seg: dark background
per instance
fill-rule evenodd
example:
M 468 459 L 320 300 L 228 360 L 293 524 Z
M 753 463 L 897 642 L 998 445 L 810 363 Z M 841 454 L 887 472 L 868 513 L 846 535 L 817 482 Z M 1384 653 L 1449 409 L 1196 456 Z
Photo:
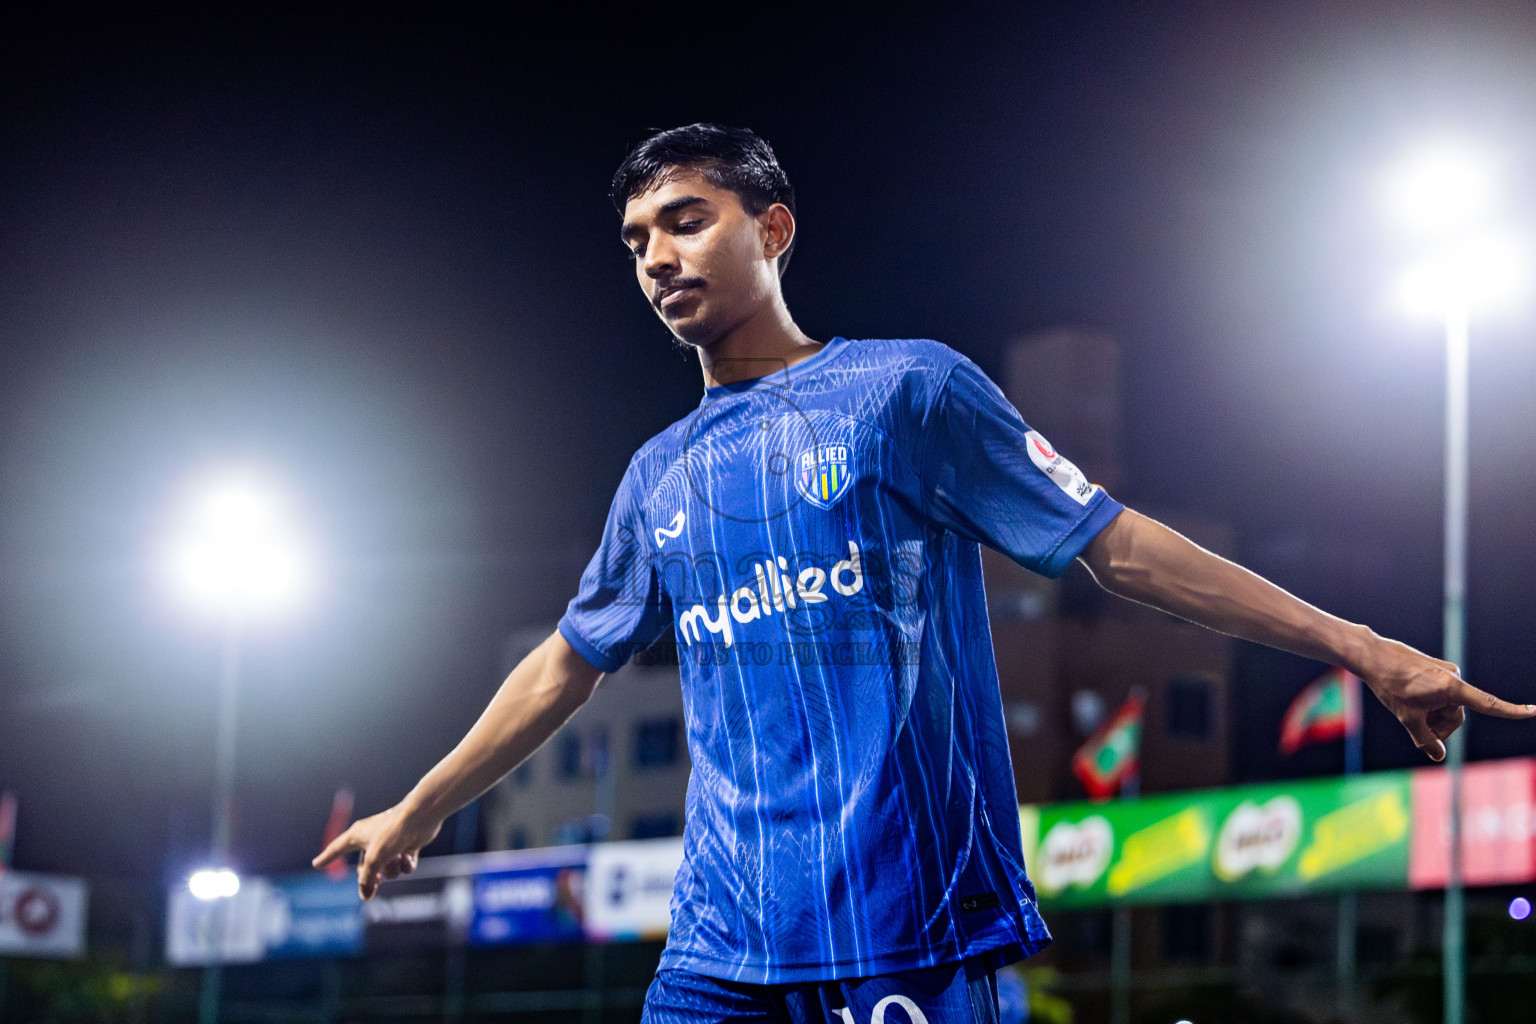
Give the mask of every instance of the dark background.
M 1406 256 L 1375 201 L 1384 169 L 1416 138 L 1451 130 L 1483 142 L 1504 162 L 1510 221 L 1533 228 L 1536 12 L 1527 5 L 1380 3 L 1169 5 L 1064 2 L 985 6 L 594 8 L 536 15 L 342 8 L 324 14 L 185 13 L 129 23 L 66 10 L 45 23 L 9 9 L 0 29 L 0 785 L 22 796 L 18 869 L 171 878 L 191 865 L 207 842 L 218 631 L 170 602 L 153 567 L 177 489 L 200 470 L 232 458 L 253 460 L 287 479 L 325 556 L 325 588 L 309 610 L 251 636 L 241 710 L 237 851 L 247 870 L 297 870 L 315 849 L 335 787 L 352 784 L 362 813 L 387 807 L 458 738 L 500 681 L 507 635 L 555 620 L 597 538 L 610 495 L 632 450 L 698 401 L 700 377 L 637 294 L 605 190 L 615 164 L 650 129 L 707 119 L 751 126 L 772 141 L 800 196 L 800 239 L 785 291 L 811 336 L 935 336 L 998 371 L 1002 344 L 1030 328 L 1074 322 L 1113 330 L 1127 346 L 1129 501 L 1195 509 L 1232 523 L 1244 562 L 1309 599 L 1430 651 L 1439 650 L 1443 358 L 1437 325 L 1397 314 L 1387 297 Z M 1536 701 L 1532 503 L 1536 496 L 1536 318 L 1527 310 L 1474 322 L 1470 677 L 1511 700 Z M 1336 743 L 1281 762 L 1273 752 L 1281 710 L 1318 666 L 1245 647 L 1240 658 L 1236 771 L 1242 779 L 1338 771 Z M 1367 711 L 1367 768 L 1421 763 L 1401 729 L 1374 703 Z M 1470 735 L 1473 758 L 1532 753 L 1536 730 L 1480 719 Z

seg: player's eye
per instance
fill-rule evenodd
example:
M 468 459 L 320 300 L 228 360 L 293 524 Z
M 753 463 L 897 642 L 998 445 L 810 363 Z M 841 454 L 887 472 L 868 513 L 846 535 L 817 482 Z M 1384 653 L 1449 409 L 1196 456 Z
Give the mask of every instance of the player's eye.
M 702 220 L 688 220 L 677 224 L 675 230 L 682 232 L 691 232 L 699 228 L 702 224 Z

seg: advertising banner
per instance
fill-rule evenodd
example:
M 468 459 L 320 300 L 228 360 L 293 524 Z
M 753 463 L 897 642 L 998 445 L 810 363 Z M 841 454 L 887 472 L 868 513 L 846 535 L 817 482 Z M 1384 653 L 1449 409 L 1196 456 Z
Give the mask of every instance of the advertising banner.
M 353 955 L 361 951 L 363 935 L 362 902 L 351 879 L 336 881 L 320 873 L 269 878 L 253 877 L 243 878 L 240 890 L 233 897 L 200 901 L 184 888 L 171 892 L 167 918 L 167 962 L 180 967 L 215 963 L 248 963 L 275 958 Z
M 184 886 L 174 889 L 170 896 L 167 918 L 166 959 L 174 966 L 192 966 L 219 963 L 248 963 L 263 960 L 266 954 L 266 941 L 263 918 L 270 882 L 260 878 L 243 879 L 240 889 L 234 896 L 211 900 L 199 900 Z
M 473 910 L 466 939 L 471 946 L 507 945 L 538 942 L 580 941 L 584 935 L 583 929 L 588 848 L 579 846 L 536 852 L 545 856 L 525 858 L 521 864 L 475 874 L 473 881 Z
M 74 958 L 85 953 L 87 890 L 84 880 L 76 878 L 10 871 L 0 872 L 0 955 L 48 958 Z
M 262 915 L 266 957 L 273 958 L 354 955 L 362 951 L 364 928 L 362 905 L 355 879 L 347 875 L 339 879 L 319 873 L 271 878 Z
M 473 885 L 470 877 L 465 875 L 447 875 L 422 877 L 418 874 L 397 879 L 382 885 L 372 899 L 362 904 L 366 947 L 370 950 L 432 947 L 463 943 L 473 911 Z
M 1027 863 L 1042 902 L 1064 907 L 1100 905 L 1110 902 L 1149 903 L 1261 898 L 1340 889 L 1401 888 L 1406 884 L 1411 817 L 1409 772 L 1388 773 L 1201 791 L 1123 801 L 1054 805 L 1025 809 L 1021 814 Z
M 1462 805 L 1463 881 L 1470 885 L 1516 884 L 1536 880 L 1536 758 L 1472 763 L 1463 768 Z M 1442 888 L 1446 885 L 1449 863 L 1450 784 L 1445 768 L 1416 770 L 1413 780 L 1413 828 L 1409 873 L 1410 886 L 1417 889 Z
M 683 839 L 677 838 L 599 844 L 592 847 L 587 871 L 586 902 L 586 930 L 589 937 L 598 940 L 660 939 L 665 937 L 670 923 L 670 902 L 675 878 L 683 860 Z

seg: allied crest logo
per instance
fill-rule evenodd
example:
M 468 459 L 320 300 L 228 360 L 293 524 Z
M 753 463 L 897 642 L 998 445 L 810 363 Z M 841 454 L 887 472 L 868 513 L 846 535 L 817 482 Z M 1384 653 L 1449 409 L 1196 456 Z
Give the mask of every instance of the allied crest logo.
M 798 457 L 795 473 L 796 486 L 802 496 L 818 508 L 827 509 L 847 492 L 853 476 L 850 461 L 850 447 L 845 444 L 819 444 L 802 451 Z

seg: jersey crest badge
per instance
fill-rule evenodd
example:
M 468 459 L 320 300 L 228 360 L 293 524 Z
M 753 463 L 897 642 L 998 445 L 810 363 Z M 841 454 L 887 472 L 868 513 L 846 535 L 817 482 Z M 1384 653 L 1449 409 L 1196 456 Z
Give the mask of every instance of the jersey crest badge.
M 848 491 L 853 476 L 850 461 L 850 446 L 846 444 L 816 444 L 802 451 L 798 457 L 795 469 L 795 483 L 800 494 L 813 505 L 823 510 L 828 509 Z

